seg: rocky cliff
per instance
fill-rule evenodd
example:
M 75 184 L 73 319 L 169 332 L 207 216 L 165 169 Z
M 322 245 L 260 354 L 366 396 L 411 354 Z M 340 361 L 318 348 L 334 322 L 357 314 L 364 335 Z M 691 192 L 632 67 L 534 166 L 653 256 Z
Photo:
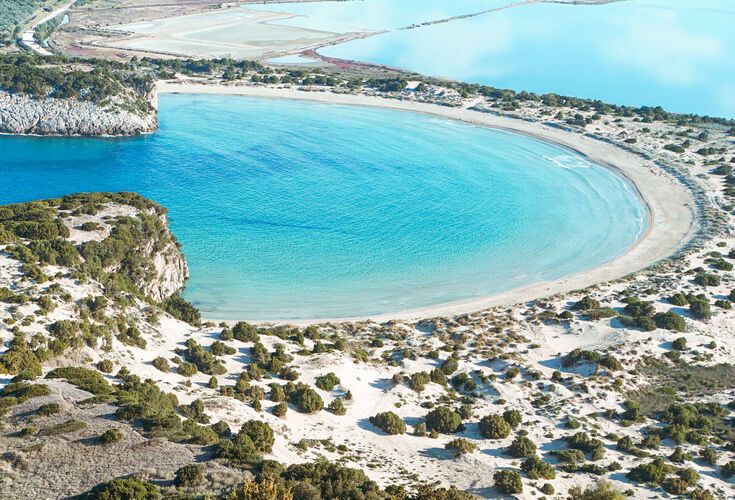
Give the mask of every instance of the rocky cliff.
M 103 106 L 92 102 L 74 99 L 34 98 L 27 95 L 0 92 L 0 133 L 13 134 L 78 136 L 130 136 L 155 131 L 158 126 L 155 92 L 149 95 L 150 109 L 144 111 L 132 109 L 121 100 Z
M 163 241 L 151 239 L 146 241 L 140 250 L 143 255 L 147 256 L 148 274 L 135 279 L 135 284 L 148 296 L 157 301 L 161 301 L 173 295 L 182 289 L 186 280 L 189 276 L 189 270 L 184 256 L 166 228 Z M 168 225 L 165 215 L 158 215 L 167 229 Z

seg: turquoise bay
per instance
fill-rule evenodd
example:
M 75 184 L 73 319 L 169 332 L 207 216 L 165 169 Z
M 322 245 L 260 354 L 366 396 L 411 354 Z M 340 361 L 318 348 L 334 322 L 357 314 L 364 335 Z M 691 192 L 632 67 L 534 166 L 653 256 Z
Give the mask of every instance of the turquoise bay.
M 646 225 L 645 209 L 629 184 L 611 171 L 591 164 L 574 152 L 526 137 L 407 112 L 290 101 L 220 96 L 164 95 L 160 98 L 161 131 L 142 138 L 110 139 L 0 137 L 0 203 L 18 202 L 82 191 L 137 191 L 169 208 L 172 231 L 179 237 L 192 271 L 184 295 L 201 308 L 205 317 L 221 319 L 275 319 L 332 318 L 378 314 L 485 296 L 592 268 L 622 253 L 633 244 Z

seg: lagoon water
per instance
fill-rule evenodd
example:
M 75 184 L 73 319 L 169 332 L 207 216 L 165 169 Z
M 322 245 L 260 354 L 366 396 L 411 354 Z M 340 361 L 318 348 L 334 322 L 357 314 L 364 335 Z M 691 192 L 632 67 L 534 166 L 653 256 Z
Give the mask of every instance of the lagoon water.
M 379 35 L 322 48 L 318 52 L 327 56 L 389 65 L 431 75 L 513 89 L 599 99 L 616 104 L 661 106 L 670 111 L 735 118 L 735 29 L 735 2 L 727 0 L 630 0 L 594 6 L 547 3 L 529 3 L 469 18 L 407 30 L 397 29 L 409 25 L 521 3 L 510 0 L 456 0 L 451 2 L 415 0 L 367 0 L 359 2 L 308 2 L 262 6 L 258 8 L 291 12 L 299 16 L 280 23 L 336 31 L 389 31 Z
M 534 139 L 407 112 L 290 101 L 224 96 L 163 95 L 160 99 L 161 131 L 146 137 L 117 139 L 0 137 L 0 203 L 20 202 L 82 191 L 137 191 L 169 208 L 171 228 L 181 242 L 192 272 L 184 295 L 200 307 L 206 317 L 222 319 L 279 319 L 340 317 L 383 313 L 492 294 L 597 266 L 629 248 L 646 226 L 646 211 L 630 185 L 611 171 L 591 164 L 577 154 Z

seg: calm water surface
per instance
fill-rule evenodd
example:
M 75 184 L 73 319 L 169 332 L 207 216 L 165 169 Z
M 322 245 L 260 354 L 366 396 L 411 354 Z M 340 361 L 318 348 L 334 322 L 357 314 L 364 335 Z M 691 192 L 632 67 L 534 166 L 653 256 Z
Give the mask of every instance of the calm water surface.
M 553 4 L 528 4 L 470 18 L 408 30 L 396 30 L 400 27 L 511 4 L 509 0 L 457 0 L 453 2 L 413 0 L 369 0 L 358 2 L 322 2 L 278 5 L 278 10 L 300 14 L 284 23 L 336 31 L 391 30 L 384 34 L 320 49 L 320 53 L 328 56 L 379 63 L 432 75 L 514 89 L 601 99 L 608 102 L 631 105 L 659 105 L 673 111 L 735 118 L 735 2 L 728 0 L 630 0 L 595 6 Z
M 628 249 L 645 225 L 645 209 L 624 180 L 569 151 L 529 138 L 406 112 L 311 103 L 222 96 L 161 95 L 160 103 L 161 131 L 143 138 L 113 139 L 0 137 L 0 203 L 18 202 L 83 191 L 137 191 L 169 208 L 172 230 L 181 241 L 192 271 L 185 293 L 208 317 L 227 319 L 268 319 L 338 317 L 381 313 L 486 295 L 593 267 Z

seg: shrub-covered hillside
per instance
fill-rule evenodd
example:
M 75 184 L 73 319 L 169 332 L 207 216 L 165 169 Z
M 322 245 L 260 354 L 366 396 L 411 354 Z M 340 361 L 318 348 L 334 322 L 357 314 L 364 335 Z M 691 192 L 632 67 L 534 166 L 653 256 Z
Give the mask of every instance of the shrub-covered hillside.
M 0 43 L 7 44 L 11 42 L 19 37 L 22 22 L 31 16 L 34 11 L 46 3 L 44 0 L 2 0 L 0 3 Z

